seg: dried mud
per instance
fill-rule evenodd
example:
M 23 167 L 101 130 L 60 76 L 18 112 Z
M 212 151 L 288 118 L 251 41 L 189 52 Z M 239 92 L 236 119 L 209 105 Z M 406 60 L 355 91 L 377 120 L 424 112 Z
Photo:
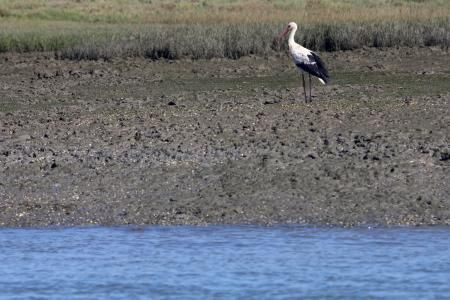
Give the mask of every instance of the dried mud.
M 314 80 L 313 103 L 304 104 L 300 78 L 289 58 L 285 56 L 264 58 L 250 57 L 237 60 L 155 61 L 136 58 L 107 61 L 74 61 L 54 60 L 51 54 L 0 55 L 0 226 L 46 226 L 50 225 L 123 224 L 298 223 L 346 225 L 365 224 L 450 224 L 450 113 L 450 54 L 439 49 L 403 49 L 366 49 L 350 52 L 322 53 L 333 78 L 332 84 L 324 87 Z

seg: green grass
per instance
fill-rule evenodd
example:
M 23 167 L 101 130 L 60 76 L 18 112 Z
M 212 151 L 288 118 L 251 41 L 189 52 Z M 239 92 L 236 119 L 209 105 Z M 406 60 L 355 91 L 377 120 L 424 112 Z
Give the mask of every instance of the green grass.
M 335 1 L 329 0 L 277 0 L 271 1 L 243 0 L 233 1 L 213 0 L 169 1 L 153 0 L 72 1 L 66 0 L 2 0 L 0 4 L 0 52 L 54 51 L 57 57 L 65 59 L 92 59 L 136 56 L 175 59 L 185 57 L 196 58 L 212 58 L 216 57 L 235 58 L 250 55 L 267 56 L 286 49 L 286 40 L 280 44 L 274 43 L 274 38 L 289 20 L 298 20 L 299 30 L 296 37 L 298 42 L 311 49 L 323 51 L 350 50 L 363 47 L 432 46 L 450 47 L 450 1 L 438 0 L 423 1 L 397 0 L 382 1 L 362 0 Z
M 303 23 L 337 22 L 368 21 L 430 20 L 449 16 L 450 4 L 448 0 L 432 0 L 422 1 L 400 0 L 347 0 L 343 1 L 331 0 L 239 0 L 235 1 L 211 0 L 107 0 L 1 0 L 0 7 L 3 16 L 16 19 L 93 22 L 153 24 L 239 24 L 257 22 L 267 23 L 276 22 L 285 23 L 290 20 L 296 20 Z

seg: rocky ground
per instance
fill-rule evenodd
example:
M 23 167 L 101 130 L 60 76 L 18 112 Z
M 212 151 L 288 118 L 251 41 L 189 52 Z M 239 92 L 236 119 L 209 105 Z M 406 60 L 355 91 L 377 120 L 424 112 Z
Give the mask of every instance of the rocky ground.
M 0 62 L 0 226 L 45 226 L 49 225 L 118 224 L 301 223 L 346 225 L 367 224 L 450 224 L 450 54 L 440 49 L 425 48 L 421 49 L 400 48 L 383 50 L 367 49 L 349 52 L 322 53 L 334 81 L 325 87 L 314 81 L 313 102 L 305 105 L 299 76 L 288 56 L 263 58 L 249 57 L 237 60 L 155 61 L 137 58 L 108 61 L 67 61 L 54 59 L 53 54 L 1 54 Z

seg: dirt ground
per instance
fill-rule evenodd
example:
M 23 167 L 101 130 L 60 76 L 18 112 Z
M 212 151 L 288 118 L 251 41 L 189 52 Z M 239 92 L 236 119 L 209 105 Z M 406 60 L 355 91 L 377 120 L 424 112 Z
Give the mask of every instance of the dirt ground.
M 346 225 L 369 224 L 450 224 L 450 53 L 435 48 L 365 49 L 349 52 L 321 53 L 332 75 L 332 84 L 324 86 L 314 79 L 313 103 L 304 103 L 300 76 L 287 55 L 265 58 L 249 57 L 237 60 L 207 60 L 154 61 L 138 58 L 107 61 L 67 61 L 54 59 L 53 54 L 0 54 L 0 226 L 35 226 L 101 224 L 105 225 L 122 224 L 300 223 Z

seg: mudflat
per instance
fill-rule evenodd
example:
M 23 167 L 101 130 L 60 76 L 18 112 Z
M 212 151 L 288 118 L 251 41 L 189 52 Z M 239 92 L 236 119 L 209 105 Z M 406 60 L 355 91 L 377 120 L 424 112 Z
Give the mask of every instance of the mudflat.
M 320 53 L 330 70 L 332 84 L 324 86 L 314 79 L 313 102 L 305 104 L 299 74 L 287 55 L 267 57 L 248 57 L 237 59 L 154 61 L 142 58 L 116 59 L 109 61 L 74 61 L 54 59 L 53 54 L 1 54 L 0 59 L 0 226 L 41 226 L 98 224 L 109 225 L 122 224 L 301 223 L 347 225 L 368 224 L 450 224 L 450 52 L 436 48 L 400 48 L 396 49 L 364 49 L 346 52 Z

